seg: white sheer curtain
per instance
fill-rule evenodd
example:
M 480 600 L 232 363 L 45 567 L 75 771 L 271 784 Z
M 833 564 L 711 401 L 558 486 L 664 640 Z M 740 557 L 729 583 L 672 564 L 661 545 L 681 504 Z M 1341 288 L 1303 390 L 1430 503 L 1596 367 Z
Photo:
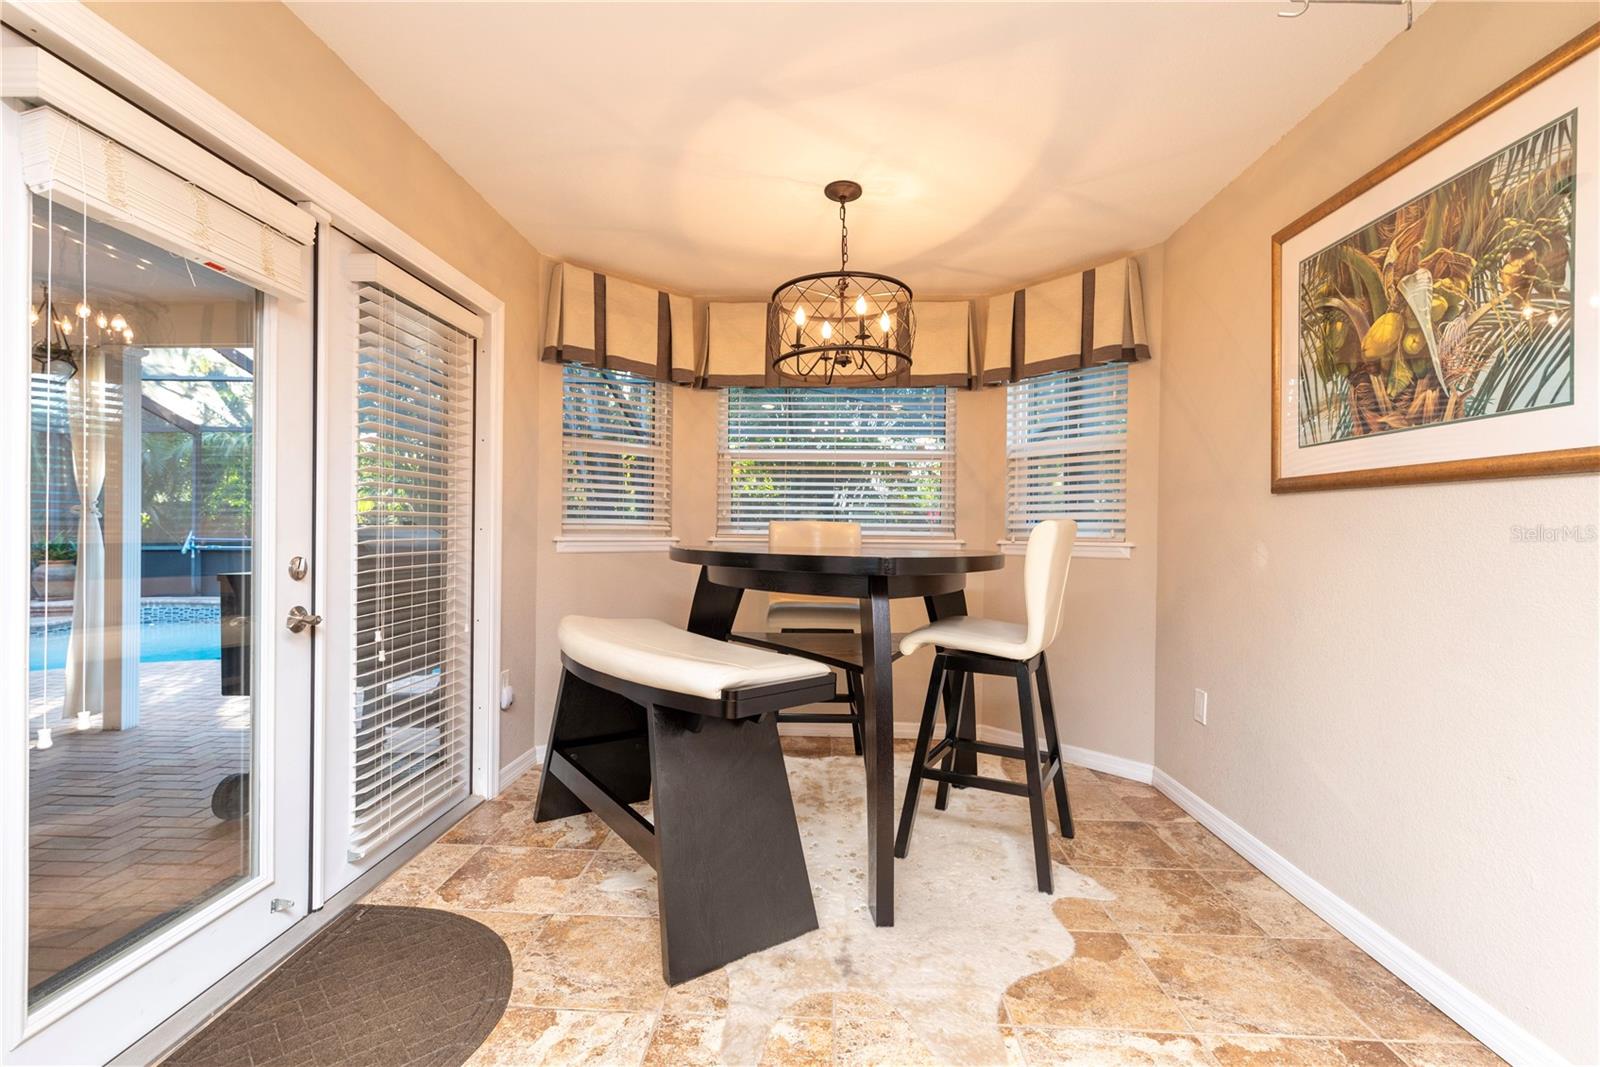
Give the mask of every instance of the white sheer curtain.
M 79 496 L 77 569 L 73 597 L 72 623 L 66 656 L 64 714 L 77 717 L 79 728 L 88 727 L 88 716 L 104 711 L 105 633 L 104 602 L 105 552 L 98 503 L 106 477 L 107 407 L 104 356 L 98 347 L 86 347 L 82 366 L 69 385 L 69 422 L 74 476 Z

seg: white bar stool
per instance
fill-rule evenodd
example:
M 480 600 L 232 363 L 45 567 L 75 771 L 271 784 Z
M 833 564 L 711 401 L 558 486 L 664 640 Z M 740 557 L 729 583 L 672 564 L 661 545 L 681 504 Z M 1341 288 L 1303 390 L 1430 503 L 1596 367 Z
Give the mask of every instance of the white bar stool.
M 1053 784 L 1062 834 L 1070 839 L 1074 834 L 1044 650 L 1055 640 L 1062 622 L 1064 593 L 1077 526 L 1072 520 L 1049 520 L 1039 523 L 1029 535 L 1024 563 L 1025 625 L 962 615 L 943 619 L 911 633 L 901 641 L 901 653 L 908 655 L 925 645 L 934 645 L 937 651 L 918 734 L 895 847 L 895 856 L 905 858 L 924 777 L 939 782 L 936 809 L 946 809 L 950 784 L 1025 796 L 1029 799 L 1038 889 L 1050 893 L 1052 882 L 1043 789 Z M 959 709 L 947 717 L 945 737 L 930 749 L 929 744 L 939 696 L 947 673 L 962 675 L 986 674 L 1015 677 L 1018 687 L 1022 745 L 1016 748 L 960 738 Z M 972 751 L 1023 760 L 1026 772 L 1026 783 L 954 772 L 951 765 L 957 751 Z M 1035 673 L 1047 748 L 1039 748 L 1032 691 Z

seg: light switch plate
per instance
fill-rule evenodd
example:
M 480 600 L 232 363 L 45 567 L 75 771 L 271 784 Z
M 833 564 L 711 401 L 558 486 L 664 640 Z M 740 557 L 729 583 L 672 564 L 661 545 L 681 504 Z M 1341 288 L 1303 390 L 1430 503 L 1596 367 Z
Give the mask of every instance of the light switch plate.
M 1208 721 L 1208 693 L 1204 690 L 1197 687 L 1194 691 L 1194 700 L 1193 717 L 1196 722 L 1202 725 L 1206 725 Z

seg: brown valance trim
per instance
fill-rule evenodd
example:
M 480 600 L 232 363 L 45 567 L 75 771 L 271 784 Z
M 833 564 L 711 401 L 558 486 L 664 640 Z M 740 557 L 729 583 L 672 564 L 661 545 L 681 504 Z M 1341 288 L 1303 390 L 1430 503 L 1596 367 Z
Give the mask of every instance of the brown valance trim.
M 1076 274 L 1057 277 L 1014 292 L 1010 310 L 1008 352 L 986 351 L 981 381 L 985 386 L 1113 362 L 1136 362 L 1151 358 L 1144 331 L 1142 291 L 1136 262 L 1129 256 Z M 1005 338 L 991 329 L 989 339 L 991 347 Z M 990 316 L 996 315 L 997 301 L 991 301 Z
M 543 361 L 580 364 L 633 374 L 660 381 L 688 385 L 694 382 L 692 306 L 687 298 L 656 290 L 652 300 L 649 288 L 565 264 L 556 264 L 551 275 Z

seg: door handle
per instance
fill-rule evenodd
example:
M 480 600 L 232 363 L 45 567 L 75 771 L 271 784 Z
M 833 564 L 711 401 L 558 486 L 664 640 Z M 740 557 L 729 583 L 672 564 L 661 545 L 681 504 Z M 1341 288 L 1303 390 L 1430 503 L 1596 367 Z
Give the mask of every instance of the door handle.
M 321 615 L 307 612 L 304 606 L 296 605 L 290 609 L 286 622 L 289 632 L 298 634 L 309 628 L 318 626 L 323 620 Z

